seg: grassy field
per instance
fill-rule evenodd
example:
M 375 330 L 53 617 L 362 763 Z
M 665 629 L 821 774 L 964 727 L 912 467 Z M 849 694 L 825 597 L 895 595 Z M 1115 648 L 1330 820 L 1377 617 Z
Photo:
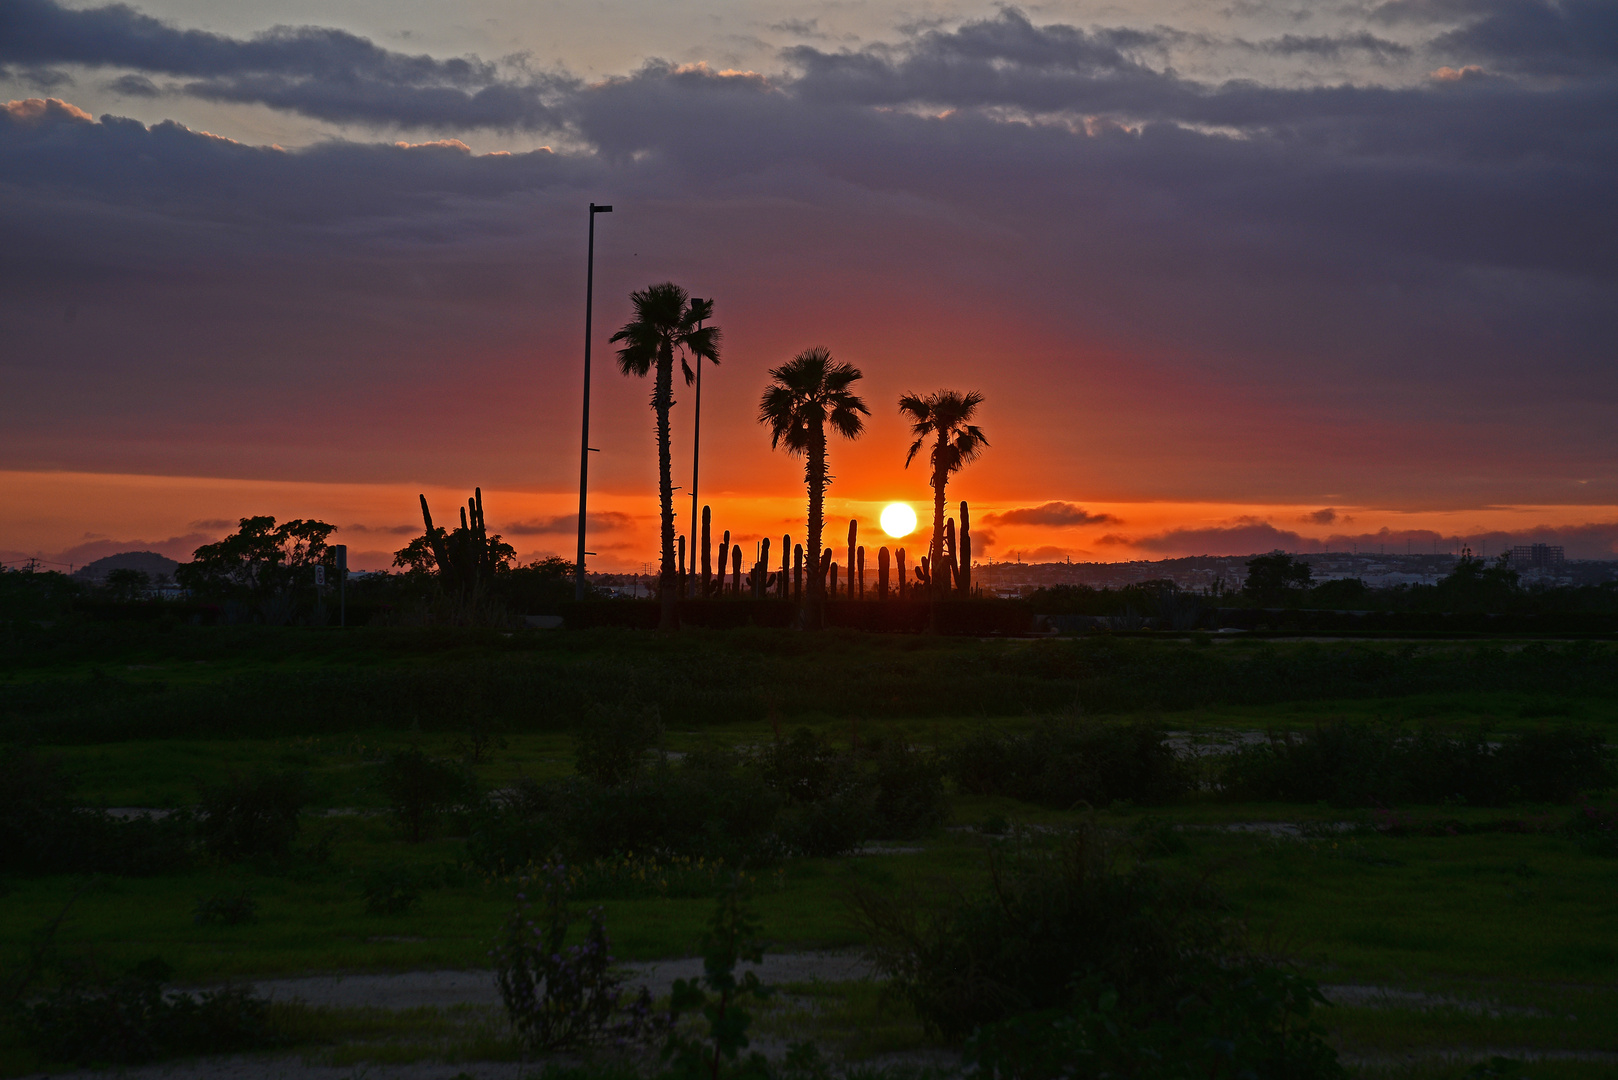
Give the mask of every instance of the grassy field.
M 298 769 L 310 777 L 310 800 L 293 857 L 276 863 L 203 864 L 182 873 L 145 878 L 5 875 L 0 881 L 0 953 L 14 962 L 38 930 L 67 908 L 57 943 L 113 968 L 161 955 L 182 984 L 330 972 L 482 968 L 516 886 L 470 869 L 455 834 L 409 845 L 387 815 L 377 773 L 388 751 L 414 745 L 440 756 L 480 756 L 472 768 L 485 789 L 571 774 L 578 702 L 624 689 L 666 704 L 668 752 L 763 743 L 803 723 L 841 744 L 882 735 L 940 748 L 984 725 L 1015 730 L 1056 709 L 1153 724 L 1210 741 L 1349 718 L 1504 733 L 1569 722 L 1607 730 L 1618 722 L 1618 661 L 1609 645 L 1553 647 L 1540 672 L 1516 645 L 1228 645 L 1066 642 L 954 642 L 833 635 L 821 642 L 741 632 L 665 640 L 649 635 L 454 635 L 247 631 L 211 638 L 182 629 L 169 637 L 86 633 L 81 641 L 33 641 L 0 667 L 0 723 L 65 765 L 87 806 L 174 809 L 195 803 L 200 783 L 263 769 Z M 1618 861 L 1586 853 L 1564 832 L 1569 806 L 1401 807 L 1416 823 L 1524 821 L 1526 831 L 1376 831 L 1374 813 L 1319 805 L 1237 804 L 1205 792 L 1167 806 L 1056 809 L 953 793 L 947 823 L 919 840 L 839 859 L 796 859 L 755 872 L 755 901 L 773 952 L 858 947 L 864 938 L 847 905 L 854 887 L 932 892 L 982 883 L 990 843 L 1043 843 L 1086 820 L 1120 836 L 1173 835 L 1152 858 L 1212 880 L 1267 950 L 1293 958 L 1340 1002 L 1323 1014 L 1332 1042 L 1363 1075 L 1461 1076 L 1479 1055 L 1543 1056 L 1525 1076 L 1611 1076 L 1618 1064 Z M 276 1008 L 307 1054 L 338 1064 L 420 1059 L 498 1060 L 516 1053 L 504 1026 L 481 1011 Z M 765 1034 L 813 1038 L 853 1056 L 930 1047 L 916 1019 L 865 983 L 798 985 L 760 1019 Z M 618 956 L 633 961 L 692 955 L 711 906 L 710 899 L 648 896 L 602 900 Z M 428 883 L 417 908 L 400 915 L 368 915 L 361 891 L 372 870 L 407 866 Z M 321 695 L 344 682 L 430 690 L 411 716 L 385 717 L 377 705 L 352 713 Z M 243 926 L 196 925 L 199 900 L 237 892 L 257 900 L 258 920 Z M 0 1046 L 0 1069 L 12 1076 L 36 1064 L 19 1045 Z M 1287 697 L 1283 679 L 1325 670 L 1328 694 L 1303 681 Z M 499 719 L 498 741 L 474 745 L 479 716 Z M 242 694 L 267 687 L 282 719 Z M 461 707 L 429 714 L 422 710 L 451 701 L 461 679 Z M 1187 689 L 1210 670 L 1216 685 L 1198 696 Z M 208 716 L 252 716 L 210 731 Z

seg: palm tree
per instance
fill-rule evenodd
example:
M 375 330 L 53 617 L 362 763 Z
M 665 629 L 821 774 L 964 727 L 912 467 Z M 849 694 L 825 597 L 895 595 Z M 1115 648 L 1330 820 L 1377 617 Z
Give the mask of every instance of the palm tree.
M 906 456 L 906 468 L 929 437 L 935 440 L 930 456 L 934 497 L 934 516 L 929 565 L 934 595 L 943 596 L 950 586 L 947 574 L 943 574 L 944 526 L 947 483 L 951 474 L 979 456 L 988 441 L 981 430 L 970 422 L 984 397 L 975 391 L 964 394 L 950 390 L 941 390 L 924 397 L 912 394 L 899 398 L 899 411 L 910 419 L 915 440 Z
M 673 402 L 673 363 L 677 351 L 687 384 L 694 378 L 688 358 L 706 359 L 718 364 L 719 327 L 698 325 L 712 316 L 712 301 L 704 300 L 690 302 L 686 291 L 670 281 L 631 293 L 636 317 L 611 337 L 611 342 L 626 342 L 617 353 L 622 374 L 644 377 L 655 367 L 656 373 L 651 405 L 656 416 L 661 510 L 660 630 L 678 629 L 678 580 L 675 553 L 670 437 L 670 412 Z
M 784 446 L 789 453 L 804 456 L 808 497 L 806 559 L 809 569 L 804 625 L 810 629 L 820 629 L 823 620 L 824 582 L 821 571 L 824 489 L 832 481 L 827 472 L 827 425 L 850 441 L 863 433 L 862 415 L 870 415 L 866 403 L 849 389 L 863 374 L 849 363 L 833 361 L 827 348 L 817 347 L 805 350 L 780 367 L 769 371 L 772 382 L 762 394 L 758 421 L 771 427 L 772 449 Z

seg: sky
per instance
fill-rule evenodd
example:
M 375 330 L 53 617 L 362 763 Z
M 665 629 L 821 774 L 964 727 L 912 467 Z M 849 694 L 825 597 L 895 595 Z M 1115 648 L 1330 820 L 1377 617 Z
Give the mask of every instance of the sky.
M 724 352 L 704 376 L 701 498 L 739 539 L 803 533 L 802 464 L 771 449 L 756 406 L 771 367 L 816 344 L 859 367 L 871 417 L 861 440 L 832 444 L 832 536 L 897 499 L 926 512 L 930 492 L 894 403 L 905 392 L 980 390 L 988 451 L 951 481 L 950 498 L 971 501 L 979 556 L 1116 560 L 1379 545 L 1433 551 L 1547 539 L 1584 558 L 1618 557 L 1618 7 L 1609 0 L 1165 0 L 1036 4 L 574 0 L 152 2 L 113 6 L 0 0 L 0 560 L 72 563 L 142 547 L 182 558 L 251 513 L 332 521 L 360 566 L 380 566 L 419 529 L 418 493 L 444 515 L 480 485 L 490 523 L 526 557 L 570 552 L 576 520 L 587 204 L 615 206 L 596 220 L 591 548 L 600 569 L 639 569 L 656 558 L 656 460 L 648 382 L 619 375 L 607 337 L 630 316 L 629 292 L 668 279 L 714 301 Z M 680 387 L 674 415 L 678 529 L 688 531 L 693 391 Z

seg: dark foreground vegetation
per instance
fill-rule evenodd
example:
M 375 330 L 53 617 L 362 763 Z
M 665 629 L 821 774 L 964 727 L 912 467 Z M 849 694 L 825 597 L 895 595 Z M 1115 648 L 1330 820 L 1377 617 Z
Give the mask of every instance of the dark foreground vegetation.
M 69 621 L 10 629 L 0 676 L 0 1063 L 6 1073 L 73 1063 L 118 1064 L 233 1051 L 313 1053 L 338 1064 L 411 1057 L 460 1062 L 582 1052 L 582 1075 L 814 1078 L 967 1069 L 998 1078 L 1465 1076 L 1497 1049 L 1528 1062 L 1483 1076 L 1597 1076 L 1574 1058 L 1548 1072 L 1527 1052 L 1618 1053 L 1618 928 L 1609 904 L 1618 848 L 1611 727 L 1618 718 L 1618 654 L 1605 642 L 1390 643 L 1182 642 L 1125 637 L 1004 641 L 749 629 L 664 636 L 623 631 L 505 633 L 478 629 L 146 626 Z M 480 968 L 501 991 L 499 1014 L 382 1013 L 266 999 L 252 980 L 314 971 Z M 748 957 L 829 947 L 857 949 L 880 981 L 767 987 L 750 971 Z M 1403 987 L 1447 1001 L 1487 983 L 1494 1013 L 1356 1005 L 1341 984 Z M 703 974 L 650 997 L 611 958 L 648 959 L 702 954 Z

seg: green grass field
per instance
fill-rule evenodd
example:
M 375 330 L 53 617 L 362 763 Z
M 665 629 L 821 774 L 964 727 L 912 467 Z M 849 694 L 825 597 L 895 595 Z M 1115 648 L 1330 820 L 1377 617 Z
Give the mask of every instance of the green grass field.
M 1052 811 L 1010 800 L 955 795 L 946 825 L 918 841 L 836 860 L 799 859 L 756 873 L 755 898 L 773 952 L 859 947 L 863 939 L 846 900 L 854 887 L 927 892 L 982 883 L 991 828 L 1039 843 L 1086 817 L 1126 837 L 1153 823 L 1185 841 L 1162 861 L 1213 880 L 1266 950 L 1292 958 L 1326 987 L 1349 987 L 1322 1017 L 1344 1058 L 1365 1076 L 1462 1076 L 1475 1058 L 1495 1053 L 1530 1059 L 1526 1076 L 1610 1076 L 1618 1069 L 1618 861 L 1585 853 L 1562 829 L 1568 806 L 1406 808 L 1419 819 L 1529 820 L 1537 831 L 1388 836 L 1370 829 L 1370 813 L 1318 805 L 1236 804 L 1205 794 L 1168 806 Z M 0 688 L 83 685 L 117 674 L 112 698 L 6 707 L 3 723 L 29 725 L 37 752 L 60 758 L 87 805 L 177 809 L 195 801 L 200 783 L 267 768 L 303 770 L 312 780 L 296 856 L 280 864 L 205 865 L 179 874 L 146 878 L 5 876 L 0 881 L 0 953 L 14 963 L 37 930 L 67 908 L 57 944 L 114 968 L 161 955 L 182 983 L 340 972 L 482 968 L 516 885 L 467 870 L 455 835 L 408 845 L 385 813 L 377 772 L 388 750 L 412 744 L 442 756 L 469 753 L 469 733 L 460 721 L 349 725 L 340 710 L 288 718 L 289 732 L 141 737 L 138 730 L 53 743 L 49 725 L 97 711 L 98 723 L 147 696 L 224 692 L 242 679 L 317 683 L 387 671 L 456 671 L 513 658 L 504 638 L 449 639 L 345 642 L 335 655 L 268 631 L 244 636 L 221 654 L 205 639 L 184 634 L 177 645 L 89 642 L 90 660 L 36 646 L 37 667 L 7 666 Z M 680 640 L 581 635 L 521 643 L 517 661 L 596 680 L 605 666 L 655 672 L 647 698 L 724 689 L 701 724 L 670 720 L 666 749 L 764 743 L 784 727 L 806 723 L 839 742 L 897 733 L 925 747 L 946 744 L 983 724 L 1016 729 L 1046 711 L 1041 700 L 1086 698 L 1086 678 L 1121 685 L 1093 654 L 1083 672 L 1029 649 L 1073 648 L 1071 643 L 877 641 L 866 657 L 845 634 L 818 648 L 741 633 Z M 1387 659 L 1419 693 L 1314 696 L 1301 686 L 1292 700 L 1241 701 L 1212 695 L 1191 707 L 1102 710 L 1108 721 L 1146 720 L 1196 737 L 1295 728 L 1343 718 L 1509 732 L 1565 721 L 1610 730 L 1618 721 L 1618 697 L 1602 691 L 1617 662 L 1608 648 L 1552 662 L 1584 673 L 1558 682 L 1517 671 L 1517 685 L 1469 687 L 1415 676 L 1423 657 L 1389 647 L 1355 646 Z M 413 1013 L 276 1006 L 304 1053 L 332 1063 L 506 1059 L 516 1051 L 502 1025 L 479 1010 Z M 867 984 L 800 985 L 760 1019 L 765 1033 L 812 1037 L 853 1056 L 929 1048 L 918 1022 Z M 821 677 L 892 689 L 958 665 L 1040 690 L 982 709 L 838 708 L 828 692 L 802 710 L 755 678 L 763 666 L 808 684 Z M 623 960 L 692 956 L 712 902 L 699 898 L 607 899 L 607 927 Z M 572 772 L 571 714 L 537 701 L 531 727 L 503 719 L 502 743 L 483 747 L 474 771 L 485 788 Z M 361 892 L 368 870 L 412 866 L 436 882 L 406 915 L 367 915 Z M 197 926 L 192 914 L 202 898 L 241 891 L 258 901 L 258 921 L 242 926 Z M 1246 645 L 1215 654 L 1263 650 L 1265 671 L 1285 670 L 1289 648 L 1319 664 L 1318 646 Z M 1209 651 L 1189 643 L 1164 653 L 1162 680 L 1171 684 Z M 37 1064 L 18 1044 L 0 1047 L 0 1069 L 12 1076 Z M 710 670 L 664 686 L 694 660 L 738 673 L 726 681 Z M 1133 674 L 1148 662 L 1131 651 L 1118 664 Z M 1458 662 L 1446 646 L 1429 659 L 1438 667 Z M 1302 823 L 1301 836 L 1256 826 Z

